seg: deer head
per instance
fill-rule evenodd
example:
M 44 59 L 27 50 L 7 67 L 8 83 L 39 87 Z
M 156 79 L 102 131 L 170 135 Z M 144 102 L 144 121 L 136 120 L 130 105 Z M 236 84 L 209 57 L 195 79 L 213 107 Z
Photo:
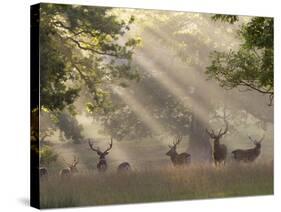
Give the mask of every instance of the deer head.
M 255 139 L 254 139 L 250 136 L 247 137 L 253 142 L 253 143 L 256 147 L 258 149 L 262 148 L 261 147 L 261 142 L 262 142 L 264 138 L 264 134 L 261 139 L 258 141 Z
M 63 159 L 65 163 L 66 163 L 68 167 L 72 174 L 73 173 L 77 173 L 78 171 L 77 167 L 76 167 L 79 162 L 79 158 L 75 156 L 73 156 L 73 161 L 74 162 L 70 163 L 67 162 Z
M 93 144 L 89 139 L 88 143 L 91 149 L 92 150 L 98 154 L 100 160 L 105 160 L 105 156 L 108 154 L 111 149 L 113 145 L 113 141 L 111 137 L 111 143 L 110 141 L 109 146 L 105 151 L 101 152 L 103 151 L 100 151 L 99 147 L 95 148 L 94 149 Z
M 169 156 L 177 155 L 177 153 L 176 149 L 177 145 L 181 142 L 182 138 L 181 136 L 177 136 L 175 140 L 172 145 L 168 145 L 168 147 L 171 149 L 165 154 Z
M 228 123 L 225 119 L 224 123 L 225 121 L 226 126 L 224 131 L 222 131 L 223 129 L 221 128 L 218 133 L 215 133 L 213 129 L 212 128 L 211 132 L 206 129 L 206 131 L 210 137 L 211 138 L 213 139 L 215 144 L 219 144 L 219 142 L 223 135 L 225 135 L 228 131 Z
M 102 172 L 106 171 L 107 167 L 107 164 L 105 156 L 108 154 L 113 145 L 113 141 L 111 137 L 111 143 L 110 143 L 108 148 L 104 151 L 103 152 L 98 149 L 100 148 L 94 148 L 93 145 L 89 139 L 89 142 L 88 142 L 91 149 L 98 154 L 99 158 L 99 162 L 97 163 L 97 167 L 100 172 Z

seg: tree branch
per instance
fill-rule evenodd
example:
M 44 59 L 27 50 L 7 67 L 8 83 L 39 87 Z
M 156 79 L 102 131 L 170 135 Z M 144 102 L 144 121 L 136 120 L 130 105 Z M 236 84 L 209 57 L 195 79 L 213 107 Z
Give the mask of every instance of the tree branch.
M 55 25 L 63 28 L 70 31 L 74 36 L 77 36 L 84 33 L 87 34 L 92 35 L 90 36 L 95 37 L 96 35 L 92 32 L 88 30 L 83 30 L 76 32 L 72 29 L 70 29 L 72 28 L 65 25 L 60 21 L 56 21 L 52 23 L 56 24 Z
M 267 90 L 262 90 L 258 88 L 251 84 L 244 81 L 240 81 L 242 82 L 240 83 L 242 86 L 246 86 L 251 88 L 252 89 L 257 91 L 263 94 L 269 95 L 269 101 L 268 106 L 272 106 L 273 105 L 274 93 L 273 91 L 269 91 L 271 90 L 270 88 Z
M 274 94 L 273 91 L 267 90 L 262 90 L 249 83 L 245 81 L 241 80 L 240 85 L 246 86 L 251 88 L 252 89 L 264 94 L 274 95 L 272 94 Z
M 97 50 L 97 49 L 92 48 L 83 46 L 81 45 L 81 41 L 77 40 L 70 36 L 67 36 L 65 37 L 61 35 L 57 32 L 56 34 L 63 40 L 69 40 L 73 42 L 79 48 L 86 51 L 90 51 L 96 54 L 109 56 L 116 57 L 121 57 L 117 54 L 111 53 Z M 58 21 L 54 22 L 54 23 L 56 26 L 59 25 L 65 29 L 69 30 L 74 36 L 78 35 L 82 33 L 86 33 L 86 32 L 95 37 L 95 36 L 92 32 L 83 30 L 79 32 L 77 32 L 73 31 L 70 27 L 65 26 L 62 22 Z
M 111 53 L 99 51 L 92 48 L 82 46 L 80 42 L 76 40 L 71 37 L 66 37 L 64 38 L 70 40 L 78 46 L 76 47 L 78 47 L 83 50 L 90 51 L 97 54 L 110 56 L 115 57 L 119 57 L 119 55 Z

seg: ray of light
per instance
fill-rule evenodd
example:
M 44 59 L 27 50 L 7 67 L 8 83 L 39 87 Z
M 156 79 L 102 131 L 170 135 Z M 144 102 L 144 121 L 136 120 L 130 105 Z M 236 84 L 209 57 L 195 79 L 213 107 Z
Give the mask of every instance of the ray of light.
M 144 105 L 142 105 L 140 101 L 139 101 L 131 94 L 125 89 L 120 87 L 112 87 L 113 91 L 127 104 L 138 117 L 138 118 L 146 124 L 153 132 L 153 133 L 157 135 L 161 134 L 166 131 L 165 130 L 159 122 L 153 118 L 153 115 L 147 110 L 146 110 Z
M 239 107 L 239 103 L 240 101 L 235 94 L 237 93 L 235 89 L 227 92 L 219 87 L 218 84 L 213 81 L 206 81 L 206 75 L 202 75 L 202 67 L 198 65 L 193 65 L 185 64 L 179 56 L 176 56 L 174 50 L 168 49 L 166 47 L 165 51 L 169 51 L 168 54 L 169 60 L 165 59 L 161 59 L 157 65 L 162 69 L 166 69 L 166 67 L 173 67 L 173 70 L 177 70 L 172 72 L 170 70 L 165 72 L 165 73 L 169 75 L 169 78 L 174 78 L 183 85 L 187 85 L 188 83 L 192 83 L 196 82 L 196 84 L 200 85 L 200 89 L 208 91 L 208 95 L 202 95 L 203 98 L 208 98 L 207 100 L 209 101 L 211 96 L 214 99 L 227 99 L 228 103 L 235 107 Z M 146 34 L 157 43 L 160 37 L 166 42 L 171 44 L 172 37 L 167 34 L 170 34 L 164 31 L 161 33 L 151 28 Z M 143 54 L 147 56 L 158 54 L 155 52 L 151 49 L 148 50 L 142 49 L 140 54 Z M 210 52 L 214 49 L 204 44 L 204 52 Z M 237 43 L 237 38 L 231 37 L 229 43 Z M 201 60 L 206 59 L 205 63 L 208 64 L 208 53 L 204 58 L 200 58 Z M 212 37 L 212 39 L 217 39 L 216 37 Z M 191 51 L 191 55 L 195 54 Z
M 190 95 L 189 91 L 184 89 L 182 84 L 176 83 L 167 73 L 162 71 L 160 67 L 152 61 L 144 54 L 140 53 L 135 59 L 137 63 L 149 73 L 166 89 L 176 97 L 184 106 L 189 107 L 192 105 L 192 111 L 199 119 L 203 123 L 207 126 L 209 125 L 209 115 L 210 108 L 206 105 L 204 101 L 210 101 L 210 98 L 217 98 L 218 93 L 220 93 L 222 99 L 224 97 L 222 91 L 218 90 L 216 94 L 215 92 L 216 97 L 211 96 L 212 92 L 209 92 L 210 88 L 206 89 L 206 93 L 203 96 L 203 101 L 201 102 L 189 96 Z M 181 81 L 187 79 L 188 83 L 189 81 L 188 74 L 181 78 Z M 235 136 L 242 138 L 243 136 L 241 132 L 237 132 Z M 215 132 L 217 127 L 214 126 Z M 184 82 L 182 83 L 189 84 Z M 195 82 L 190 82 L 193 83 Z
M 207 124 L 208 116 L 209 116 L 208 109 L 204 108 L 204 106 L 188 96 L 188 90 L 186 90 L 182 89 L 179 85 L 169 78 L 165 73 L 161 72 L 157 66 L 148 58 L 142 54 L 138 54 L 138 57 L 135 58 L 136 62 L 149 73 L 166 89 L 171 93 L 178 98 L 178 99 L 184 106 L 188 107 L 192 106 L 193 112 L 198 116 L 200 120 Z

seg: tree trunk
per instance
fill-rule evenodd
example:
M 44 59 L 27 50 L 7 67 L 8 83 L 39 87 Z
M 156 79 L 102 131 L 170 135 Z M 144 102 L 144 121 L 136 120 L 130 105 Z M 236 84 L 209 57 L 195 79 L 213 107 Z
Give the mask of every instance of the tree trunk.
M 210 163 L 212 160 L 212 147 L 209 141 L 209 137 L 207 133 L 206 132 L 206 127 L 204 123 L 197 118 L 195 114 L 193 114 L 192 117 L 190 128 L 190 144 L 188 150 L 188 151 L 191 155 L 191 161 L 197 163 L 197 162 L 204 163 Z

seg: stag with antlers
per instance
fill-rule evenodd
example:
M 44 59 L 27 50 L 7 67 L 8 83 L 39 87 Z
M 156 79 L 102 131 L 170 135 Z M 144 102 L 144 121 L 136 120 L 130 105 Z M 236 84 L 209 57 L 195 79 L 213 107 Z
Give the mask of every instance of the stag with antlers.
M 61 170 L 59 174 L 61 178 L 70 178 L 73 174 L 78 172 L 78 171 L 77 167 L 76 167 L 79 162 L 79 158 L 75 156 L 74 157 L 73 162 L 71 163 L 67 163 L 63 158 L 64 162 L 69 166 Z
M 232 151 L 233 158 L 237 161 L 246 162 L 252 162 L 260 155 L 261 151 L 261 143 L 264 138 L 264 136 L 258 141 L 254 139 L 253 139 L 249 136 L 248 136 L 251 141 L 252 141 L 255 146 L 254 148 L 244 150 L 240 149 L 239 149 Z
M 90 149 L 98 154 L 99 158 L 99 162 L 97 164 L 97 169 L 101 172 L 105 172 L 107 169 L 107 162 L 105 156 L 108 155 L 108 154 L 111 149 L 113 145 L 113 141 L 111 137 L 111 141 L 108 148 L 104 151 L 103 152 L 98 149 L 100 148 L 95 148 L 93 147 L 93 143 L 89 140 L 88 142 Z
M 190 154 L 185 152 L 183 153 L 178 154 L 176 150 L 177 145 L 181 142 L 182 138 L 183 137 L 178 136 L 174 142 L 173 141 L 173 145 L 169 145 L 167 146 L 171 149 L 165 154 L 168 156 L 169 156 L 174 166 L 185 165 L 189 164 L 191 160 L 191 156 Z
M 216 134 L 212 128 L 211 132 L 206 129 L 206 131 L 210 137 L 214 142 L 213 151 L 213 155 L 214 161 L 216 166 L 222 164 L 224 165 L 226 160 L 227 152 L 227 148 L 224 144 L 220 144 L 220 140 L 228 131 L 228 124 L 226 120 L 224 119 L 226 126 L 224 131 L 222 131 L 222 127 L 217 134 Z

